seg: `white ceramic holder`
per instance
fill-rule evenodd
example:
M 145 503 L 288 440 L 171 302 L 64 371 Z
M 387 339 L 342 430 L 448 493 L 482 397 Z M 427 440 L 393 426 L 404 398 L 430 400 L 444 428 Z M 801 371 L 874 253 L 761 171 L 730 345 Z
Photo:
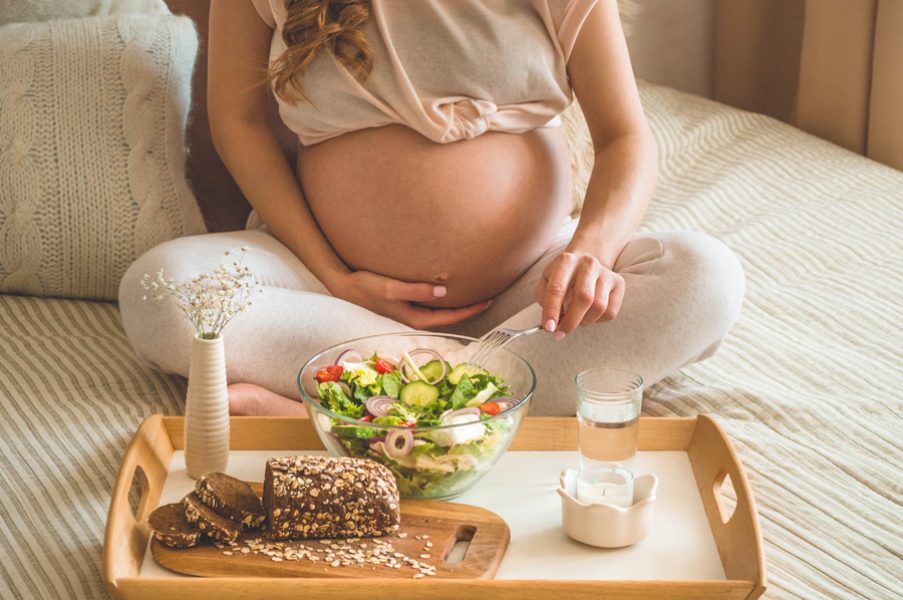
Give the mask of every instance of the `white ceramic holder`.
M 651 529 L 658 482 L 657 476 L 649 474 L 634 478 L 634 489 L 633 504 L 627 508 L 608 504 L 587 504 L 577 499 L 578 472 L 573 469 L 564 469 L 561 474 L 559 492 L 562 504 L 562 524 L 567 535 L 575 540 L 592 546 L 606 548 L 617 548 L 632 545 L 643 539 Z
M 229 459 L 230 427 L 226 367 L 223 339 L 219 337 L 212 339 L 203 339 L 195 337 L 192 344 L 185 414 L 184 439 L 185 458 L 187 474 L 195 480 L 207 472 L 225 472 Z

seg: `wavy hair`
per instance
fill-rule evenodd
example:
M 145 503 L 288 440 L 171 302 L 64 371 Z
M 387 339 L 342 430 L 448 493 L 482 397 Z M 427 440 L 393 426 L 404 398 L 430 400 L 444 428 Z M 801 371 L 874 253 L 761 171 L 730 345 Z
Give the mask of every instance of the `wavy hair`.
M 358 80 L 362 81 L 369 77 L 373 67 L 372 48 L 361 27 L 370 19 L 370 0 L 285 0 L 286 17 L 282 31 L 282 37 L 287 47 L 284 53 L 269 64 L 268 77 L 275 94 L 286 101 L 307 99 L 301 84 L 302 74 L 322 50 L 331 51 Z

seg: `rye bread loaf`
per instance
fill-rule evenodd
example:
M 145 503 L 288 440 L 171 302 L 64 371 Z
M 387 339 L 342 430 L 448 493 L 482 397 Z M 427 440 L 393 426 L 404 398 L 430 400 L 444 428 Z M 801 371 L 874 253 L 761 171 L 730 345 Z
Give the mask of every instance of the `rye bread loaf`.
M 196 525 L 197 529 L 204 533 L 209 537 L 215 540 L 230 543 L 234 542 L 238 537 L 242 529 L 241 523 L 223 516 L 215 512 L 201 500 L 196 493 L 190 493 L 182 499 L 183 511 L 188 522 Z
M 256 492 L 245 482 L 225 474 L 217 472 L 203 474 L 197 481 L 195 492 L 201 501 L 214 511 L 220 515 L 238 522 L 247 528 L 255 528 L 260 526 L 266 518 L 261 501 Z
M 195 546 L 199 541 L 201 534 L 197 526 L 187 520 L 184 507 L 179 502 L 160 506 L 151 513 L 148 519 L 148 524 L 155 539 L 167 546 L 174 548 L 186 548 Z
M 384 535 L 397 529 L 400 521 L 399 495 L 394 476 L 386 467 L 371 460 L 346 457 L 306 456 L 288 456 L 269 459 L 266 466 L 264 489 L 264 503 L 270 535 L 275 539 L 308 538 L 368 537 Z

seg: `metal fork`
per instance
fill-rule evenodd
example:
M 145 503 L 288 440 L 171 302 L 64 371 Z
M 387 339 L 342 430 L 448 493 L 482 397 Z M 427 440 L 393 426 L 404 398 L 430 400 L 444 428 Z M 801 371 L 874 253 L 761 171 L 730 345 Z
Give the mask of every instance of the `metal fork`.
M 481 365 L 494 352 L 517 338 L 539 332 L 543 330 L 542 326 L 538 325 L 521 331 L 507 328 L 501 328 L 489 332 L 483 336 L 480 340 L 477 350 L 468 362 L 475 365 Z

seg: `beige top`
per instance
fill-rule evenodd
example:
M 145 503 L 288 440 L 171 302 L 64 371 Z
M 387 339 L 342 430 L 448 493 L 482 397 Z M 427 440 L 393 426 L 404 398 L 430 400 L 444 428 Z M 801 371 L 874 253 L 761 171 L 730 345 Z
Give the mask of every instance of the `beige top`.
M 573 94 L 565 68 L 582 24 L 597 0 L 371 0 L 371 17 L 363 27 L 374 53 L 374 68 L 366 82 L 360 84 L 331 52 L 320 52 L 304 74 L 301 84 L 311 101 L 278 102 L 282 120 L 307 146 L 356 130 L 400 123 L 438 143 L 474 138 L 488 130 L 518 133 L 561 123 L 557 116 L 572 102 Z M 277 58 L 286 49 L 280 29 L 285 19 L 284 0 L 252 0 L 263 20 L 274 29 L 269 59 Z

